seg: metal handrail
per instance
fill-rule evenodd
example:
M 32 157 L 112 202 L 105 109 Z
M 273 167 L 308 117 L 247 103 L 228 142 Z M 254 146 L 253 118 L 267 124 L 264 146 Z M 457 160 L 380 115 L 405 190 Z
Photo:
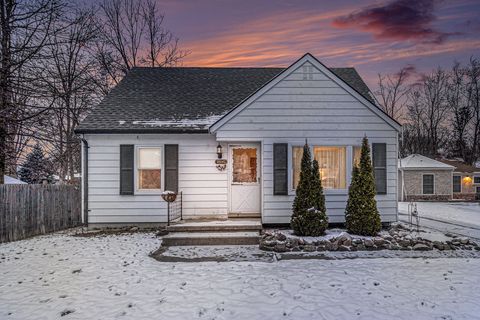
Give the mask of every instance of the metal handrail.
M 177 195 L 175 201 L 171 202 L 167 202 L 167 226 L 169 226 L 171 222 L 176 220 L 179 219 L 180 221 L 183 220 L 183 194 L 181 190 Z M 173 207 L 173 212 L 171 212 L 171 207 Z

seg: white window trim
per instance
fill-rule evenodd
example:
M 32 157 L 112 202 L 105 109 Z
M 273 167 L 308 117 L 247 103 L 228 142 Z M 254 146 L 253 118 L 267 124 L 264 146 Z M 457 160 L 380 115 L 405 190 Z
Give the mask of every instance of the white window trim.
M 475 183 L 475 178 L 480 178 L 480 175 L 473 175 L 472 180 L 473 180 L 472 184 L 476 185 L 480 185 L 480 183 L 476 182 L 478 183 Z
M 463 188 L 462 184 L 463 186 L 462 180 L 463 182 L 463 176 L 458 174 L 453 174 L 452 179 L 452 193 L 461 193 L 463 192 Z M 456 176 L 460 177 L 460 192 L 455 192 L 454 190 L 454 186 L 453 177 L 454 177 Z
M 299 147 L 303 148 L 305 144 L 301 144 L 289 143 L 288 146 L 288 188 L 288 194 L 291 195 L 296 195 L 296 190 L 293 186 L 293 148 L 295 147 Z M 313 146 L 309 145 L 309 148 L 312 155 L 313 153 Z
M 134 168 L 134 175 L 135 195 L 159 195 L 163 192 L 164 184 L 164 161 L 165 157 L 164 152 L 164 145 L 135 145 Z M 161 167 L 160 165 L 161 174 L 160 189 L 140 189 L 138 179 L 138 170 L 139 150 L 145 148 L 156 148 L 160 149 L 161 155 Z
M 436 194 L 435 185 L 435 174 L 433 173 L 422 173 L 421 185 L 422 195 L 434 195 Z M 423 187 L 424 187 L 423 179 L 425 175 L 433 176 L 433 193 L 425 194 L 424 191 Z

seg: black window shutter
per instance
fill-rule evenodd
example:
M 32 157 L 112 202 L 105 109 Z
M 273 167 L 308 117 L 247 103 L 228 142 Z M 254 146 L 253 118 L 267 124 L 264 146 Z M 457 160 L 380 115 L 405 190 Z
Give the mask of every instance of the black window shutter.
M 134 195 L 134 145 L 120 145 L 120 195 Z
M 375 178 L 376 190 L 377 194 L 387 194 L 387 176 L 386 153 L 386 143 L 373 143 L 372 146 L 373 162 L 374 174 Z
M 178 144 L 166 144 L 164 148 L 165 152 L 165 185 L 164 190 L 173 191 L 177 193 L 178 191 Z
M 274 178 L 273 176 L 274 195 L 288 195 L 288 144 L 284 143 L 274 143 L 273 146 L 273 170 Z

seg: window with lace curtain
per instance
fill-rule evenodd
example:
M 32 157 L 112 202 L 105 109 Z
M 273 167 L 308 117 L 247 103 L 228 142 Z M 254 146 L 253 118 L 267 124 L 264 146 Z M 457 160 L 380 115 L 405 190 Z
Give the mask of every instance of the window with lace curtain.
M 358 166 L 360 165 L 361 151 L 362 146 L 353 146 L 353 165 L 357 165 Z
M 292 148 L 292 170 L 293 174 L 292 175 L 292 186 L 295 190 L 300 180 L 301 162 L 303 155 L 303 147 L 297 146 L 293 147 Z
M 326 146 L 314 146 L 313 151 L 314 158 L 319 162 L 320 177 L 322 181 L 322 186 L 326 189 L 346 189 L 346 147 Z

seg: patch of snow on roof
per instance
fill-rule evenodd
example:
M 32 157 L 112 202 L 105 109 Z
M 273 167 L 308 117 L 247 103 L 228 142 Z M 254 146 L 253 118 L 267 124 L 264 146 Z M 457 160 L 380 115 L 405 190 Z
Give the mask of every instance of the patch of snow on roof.
M 207 128 L 224 116 L 222 115 L 214 115 L 208 117 L 195 119 L 163 120 L 148 120 L 132 121 L 132 125 L 140 125 L 154 127 L 182 128 Z
M 400 160 L 399 161 L 399 168 L 412 169 L 431 169 L 429 168 L 436 169 L 442 169 L 446 170 L 450 169 L 452 170 L 456 167 L 441 162 L 427 157 L 419 154 L 413 154 Z
M 5 175 L 4 176 L 4 184 L 27 184 L 27 183 L 15 178 Z

